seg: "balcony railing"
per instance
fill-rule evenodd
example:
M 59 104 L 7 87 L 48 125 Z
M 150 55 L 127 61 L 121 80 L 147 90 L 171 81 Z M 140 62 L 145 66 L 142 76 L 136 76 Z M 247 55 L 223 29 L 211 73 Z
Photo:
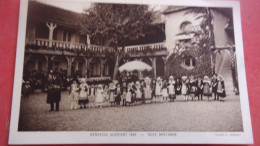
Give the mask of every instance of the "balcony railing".
M 27 41 L 27 45 L 34 45 L 42 47 L 51 47 L 58 48 L 66 50 L 86 50 L 84 51 L 90 50 L 96 52 L 100 52 L 100 53 L 105 51 L 112 52 L 115 50 L 111 47 L 102 46 L 94 45 L 88 45 L 81 43 L 68 42 L 62 41 L 53 40 L 43 39 L 33 39 L 35 40 Z
M 88 51 L 98 53 L 112 53 L 114 52 L 114 48 L 110 47 L 94 45 L 87 45 L 82 43 L 78 43 L 61 41 L 54 40 L 42 39 L 36 38 L 38 39 L 36 39 L 29 41 L 27 40 L 26 44 L 28 45 L 39 46 L 35 48 L 41 47 L 45 47 L 47 49 L 52 49 L 52 48 L 70 51 L 78 51 L 76 50 L 84 51 Z M 140 45 L 128 46 L 125 47 L 125 52 L 130 54 L 134 53 L 134 54 L 139 52 L 160 52 L 166 49 L 165 44 L 164 42 L 160 43 L 157 43 Z M 118 48 L 119 49 L 122 47 Z
M 154 50 L 159 50 L 163 48 L 165 48 L 165 43 L 155 43 L 151 44 L 139 45 L 130 46 L 126 46 L 125 48 L 125 52 L 140 51 L 144 51 L 149 49 Z

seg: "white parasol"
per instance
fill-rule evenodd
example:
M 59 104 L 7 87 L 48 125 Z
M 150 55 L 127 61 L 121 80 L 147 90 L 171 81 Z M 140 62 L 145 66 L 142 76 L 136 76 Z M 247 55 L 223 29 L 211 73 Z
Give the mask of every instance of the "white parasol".
M 125 71 L 129 72 L 136 71 L 146 71 L 144 70 L 151 71 L 152 69 L 152 67 L 145 63 L 141 61 L 138 61 L 134 60 L 136 61 L 131 61 L 124 64 L 119 67 L 119 71 L 121 72 Z

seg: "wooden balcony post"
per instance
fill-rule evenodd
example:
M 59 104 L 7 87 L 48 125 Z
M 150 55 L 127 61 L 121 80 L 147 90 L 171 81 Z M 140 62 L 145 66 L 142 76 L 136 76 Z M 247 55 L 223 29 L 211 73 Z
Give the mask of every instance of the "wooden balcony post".
M 52 23 L 48 23 L 48 21 L 46 24 L 49 29 L 49 47 L 52 47 L 53 33 L 54 30 L 57 26 L 57 24 L 50 22 Z
M 75 57 L 66 57 L 68 65 L 67 68 L 67 77 L 71 77 L 71 71 L 72 65 L 74 58 Z
M 152 60 L 152 67 L 154 74 L 155 79 L 156 77 L 156 57 L 153 57 Z

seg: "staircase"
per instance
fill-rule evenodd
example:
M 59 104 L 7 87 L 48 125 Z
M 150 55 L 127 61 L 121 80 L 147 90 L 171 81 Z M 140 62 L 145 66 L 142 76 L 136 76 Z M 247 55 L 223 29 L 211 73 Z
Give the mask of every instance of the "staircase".
M 222 75 L 224 78 L 226 93 L 227 95 L 231 95 L 235 94 L 234 92 L 234 88 L 232 76 L 231 63 L 230 56 L 226 50 L 222 50 L 221 52 L 220 50 L 220 53 L 216 55 L 216 70 L 217 74 Z

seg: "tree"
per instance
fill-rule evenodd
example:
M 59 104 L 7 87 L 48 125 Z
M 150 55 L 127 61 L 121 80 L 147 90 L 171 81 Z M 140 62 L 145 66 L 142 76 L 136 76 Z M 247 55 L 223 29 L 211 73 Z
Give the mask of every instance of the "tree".
M 153 12 L 149 10 L 149 5 L 141 5 L 119 4 L 108 4 L 94 3 L 90 9 L 86 10 L 79 20 L 80 24 L 80 32 L 83 34 L 88 35 L 92 38 L 98 38 L 104 41 L 103 45 L 110 46 L 114 48 L 115 60 L 115 65 L 113 75 L 113 79 L 116 79 L 118 71 L 119 60 L 125 56 L 124 48 L 127 42 L 133 40 L 137 40 L 145 35 L 143 31 L 146 27 L 151 25 Z
M 173 54 L 170 55 L 166 62 L 167 66 L 171 66 L 175 64 L 179 64 L 178 60 L 182 58 L 183 56 L 191 54 L 199 54 L 205 56 L 210 56 L 211 59 L 212 57 L 212 52 L 214 51 L 215 47 L 215 43 L 213 21 L 213 12 L 218 13 L 225 15 L 221 10 L 217 8 L 201 7 L 191 7 L 186 11 L 185 15 L 190 14 L 195 14 L 196 17 L 195 20 L 201 21 L 201 24 L 197 27 L 193 29 L 188 32 L 184 32 L 183 34 L 191 34 L 191 32 L 194 36 L 190 41 L 184 40 L 186 41 L 180 41 L 175 47 Z M 167 69 L 167 73 L 171 75 L 171 67 L 170 67 L 168 68 Z M 214 69 L 213 68 L 212 73 L 214 73 Z

